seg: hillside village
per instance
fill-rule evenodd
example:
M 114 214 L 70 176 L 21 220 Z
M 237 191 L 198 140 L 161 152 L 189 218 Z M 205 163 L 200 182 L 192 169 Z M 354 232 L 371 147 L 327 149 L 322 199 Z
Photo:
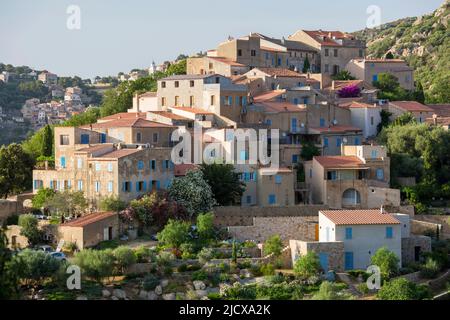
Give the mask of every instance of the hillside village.
M 186 58 L 186 74 L 169 75 L 158 79 L 156 92 L 134 92 L 131 108 L 79 126 L 60 125 L 59 119 L 85 111 L 81 89 L 52 87 L 52 93 L 64 100 L 57 104 L 27 100 L 22 109 L 23 117 L 37 128 L 53 123 L 54 158 L 38 160 L 32 173 L 32 190 L 0 202 L 0 216 L 10 248 L 31 255 L 25 248 L 33 246 L 39 251 L 49 251 L 59 262 L 80 265 L 87 284 L 81 291 L 61 289 L 59 276 L 52 275 L 60 266 L 50 265 L 48 278 L 53 278 L 54 285 L 50 286 L 40 279 L 32 279 L 34 286 L 21 286 L 22 299 L 141 299 L 145 300 L 206 299 L 323 299 L 389 299 L 394 283 L 409 286 L 418 294 L 410 299 L 432 298 L 446 292 L 450 275 L 448 258 L 450 227 L 447 221 L 450 197 L 441 196 L 443 215 L 418 214 L 419 205 L 403 195 L 404 187 L 412 187 L 420 182 L 413 176 L 391 176 L 392 161 L 389 146 L 380 143 L 379 135 L 383 128 L 403 121 L 448 133 L 450 122 L 450 104 L 426 104 L 413 99 L 397 101 L 378 97 L 385 94 L 384 82 L 395 78 L 395 86 L 413 96 L 418 91 L 413 67 L 399 57 L 368 57 L 366 42 L 352 34 L 339 31 L 299 30 L 287 37 L 279 39 L 254 32 L 238 38 L 230 37 L 202 55 Z M 382 265 L 383 284 L 382 288 L 367 288 L 368 266 Z M 38 75 L 46 83 L 56 82 L 58 76 L 48 73 Z M 91 255 L 102 261 L 94 272 L 88 262 Z M 140 78 L 137 72 L 122 76 L 122 82 Z M 255 152 L 266 155 L 272 162 L 252 159 Z M 165 68 L 152 64 L 153 73 Z M 181 141 L 184 147 L 176 150 Z

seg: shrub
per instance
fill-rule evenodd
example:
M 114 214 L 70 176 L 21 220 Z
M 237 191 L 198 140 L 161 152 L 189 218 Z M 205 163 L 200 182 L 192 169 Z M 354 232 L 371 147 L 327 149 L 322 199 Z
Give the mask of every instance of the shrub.
M 222 291 L 222 292 L 221 296 L 226 299 L 229 300 L 252 300 L 256 299 L 256 287 L 252 285 L 250 285 L 244 286 L 237 282 L 232 286 L 225 287 Z
M 147 291 L 153 290 L 158 286 L 160 282 L 158 278 L 154 275 L 153 274 L 149 274 L 145 276 L 142 282 L 142 288 Z
M 221 273 L 219 276 L 219 282 L 229 282 L 231 278 L 229 274 L 225 273 Z
M 203 248 L 197 255 L 198 258 L 200 263 L 204 264 L 208 262 L 212 259 L 213 259 L 215 254 L 215 250 L 211 248 Z
M 260 269 L 261 273 L 265 276 L 270 276 L 275 274 L 275 270 L 274 266 L 270 263 L 265 264 L 261 265 Z
M 162 267 L 169 266 L 171 265 L 172 261 L 176 260 L 175 259 L 175 256 L 170 252 L 162 251 L 164 252 L 160 252 L 156 259 L 157 261 L 158 266 Z
M 351 295 L 339 291 L 339 287 L 337 286 L 333 283 L 326 281 L 324 281 L 320 286 L 319 291 L 314 295 L 312 299 L 315 300 L 347 300 L 351 298 Z
M 153 255 L 150 249 L 145 247 L 146 246 L 141 245 L 134 250 L 134 254 L 136 259 L 136 262 L 141 263 L 150 262 Z
M 187 271 L 191 272 L 200 270 L 201 268 L 201 266 L 197 264 L 191 264 L 193 265 L 188 265 L 187 267 Z
M 181 245 L 189 240 L 189 233 L 191 226 L 188 222 L 185 222 L 171 219 L 160 233 L 158 233 L 158 239 L 162 244 L 172 248 L 179 248 Z
M 397 256 L 393 252 L 389 251 L 386 247 L 382 247 L 375 252 L 371 259 L 372 264 L 377 266 L 380 268 L 381 274 L 384 279 L 389 279 L 394 275 L 398 274 L 399 268 L 399 260 Z
M 211 292 L 213 293 L 209 293 L 207 296 L 209 300 L 221 300 L 221 297 L 219 293 L 217 293 Z
M 102 250 L 97 250 L 87 249 L 79 252 L 75 254 L 74 260 L 74 264 L 79 266 L 82 270 L 82 274 L 95 280 L 101 282 L 103 278 L 113 275 L 114 258 L 112 249 Z
M 113 250 L 113 255 L 115 259 L 115 263 L 118 270 L 121 274 L 124 274 L 127 267 L 128 267 L 136 262 L 136 257 L 134 252 L 130 247 L 126 246 L 120 246 Z
M 348 274 L 354 278 L 357 279 L 361 276 L 362 276 L 363 281 L 367 281 L 369 274 L 364 270 L 351 270 L 347 272 L 349 273 Z
M 250 268 L 250 271 L 254 277 L 258 277 L 262 275 L 263 274 L 261 270 L 261 266 L 257 264 L 253 264 Z
M 369 290 L 367 285 L 364 281 L 363 283 L 361 283 L 357 285 L 357 289 L 360 293 L 364 294 L 364 295 L 369 293 Z
M 181 257 L 181 258 L 185 260 L 190 259 L 195 257 L 194 250 L 194 245 L 191 243 L 188 242 L 181 244 L 179 250 L 182 252 Z
M 126 207 L 126 203 L 118 198 L 117 196 L 110 196 L 112 197 L 107 197 L 103 198 L 100 202 L 100 209 L 103 211 L 110 211 L 119 212 L 125 209 Z
M 243 242 L 242 246 L 245 248 L 253 248 L 257 247 L 257 244 L 255 242 L 247 240 L 248 241 Z
M 281 239 L 279 235 L 273 235 L 272 237 L 268 238 L 264 244 L 264 254 L 267 255 L 273 254 L 275 257 L 279 257 L 281 254 L 283 248 L 283 244 Z
M 294 273 L 301 278 L 305 279 L 318 275 L 321 268 L 319 259 L 316 253 L 315 253 L 311 251 L 297 259 L 294 266 Z
M 76 252 L 77 250 L 78 252 L 78 248 L 76 243 L 74 242 L 66 242 L 64 245 L 65 252 L 66 251 L 72 253 Z
M 181 273 L 182 272 L 186 272 L 188 271 L 188 267 L 187 264 L 182 264 L 178 266 L 177 271 Z
M 173 268 L 170 266 L 166 266 L 165 268 L 164 266 L 163 274 L 166 276 L 171 276 L 173 273 Z
M 212 213 L 206 213 L 202 214 L 197 215 L 197 230 L 199 237 L 202 242 L 209 242 L 213 239 L 215 234 L 214 225 L 214 214 Z
M 404 278 L 398 278 L 391 281 L 386 282 L 377 293 L 377 298 L 381 300 L 420 300 L 425 299 L 429 297 L 429 292 L 426 286 L 418 285 Z
M 41 232 L 38 227 L 38 222 L 37 218 L 32 215 L 28 214 L 24 214 L 26 215 L 20 215 L 18 221 L 19 226 L 22 228 L 20 234 L 24 236 L 28 239 L 29 244 L 34 245 L 40 242 L 42 233 Z
M 218 267 L 220 271 L 220 272 L 225 273 L 229 273 L 231 268 L 230 269 L 230 265 L 224 262 L 221 262 L 218 266 Z
M 428 258 L 426 261 L 426 263 L 421 267 L 420 274 L 423 278 L 431 279 L 434 278 L 438 275 L 440 270 L 440 266 L 437 261 L 433 260 L 432 258 Z
M 208 275 L 205 271 L 201 270 L 197 270 L 199 271 L 195 271 L 192 275 L 192 281 L 198 281 L 196 280 L 203 281 L 204 281 L 208 279 Z

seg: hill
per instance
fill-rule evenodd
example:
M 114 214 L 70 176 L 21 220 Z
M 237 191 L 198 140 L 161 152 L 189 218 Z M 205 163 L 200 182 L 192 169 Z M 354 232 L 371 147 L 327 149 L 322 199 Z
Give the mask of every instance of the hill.
M 404 58 L 415 70 L 415 79 L 420 82 L 423 86 L 427 103 L 450 103 L 450 31 L 449 27 L 450 21 L 450 0 L 445 0 L 443 4 L 436 10 L 430 14 L 419 17 L 411 17 L 384 24 L 380 28 L 374 29 L 366 29 L 353 33 L 358 37 L 367 41 L 369 57 L 380 58 L 386 56 L 389 52 L 396 58 Z

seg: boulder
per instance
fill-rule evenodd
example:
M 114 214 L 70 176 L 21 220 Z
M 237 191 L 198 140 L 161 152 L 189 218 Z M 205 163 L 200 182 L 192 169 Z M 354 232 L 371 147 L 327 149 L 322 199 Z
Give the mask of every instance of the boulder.
M 140 299 L 147 299 L 148 295 L 148 292 L 144 290 L 140 290 L 139 295 L 138 295 Z
M 164 288 L 168 286 L 169 282 L 170 281 L 166 279 L 162 279 L 160 282 L 161 287 Z
M 170 293 L 162 295 L 163 300 L 175 300 L 176 298 L 176 297 L 175 293 Z
M 207 296 L 208 294 L 209 293 L 205 290 L 195 290 L 195 292 L 198 298 L 201 299 Z
M 87 300 L 89 299 L 85 296 L 77 296 L 76 300 Z
M 150 291 L 149 293 L 148 291 L 147 300 L 158 300 L 158 296 L 154 291 Z
M 114 289 L 113 291 L 113 295 L 120 299 L 125 299 L 126 297 L 126 292 L 124 290 L 120 289 Z
M 111 300 L 119 300 L 119 298 L 115 296 L 113 296 L 112 295 Z
M 206 288 L 206 284 L 202 281 L 198 280 L 194 280 L 196 281 L 193 281 L 193 283 L 195 290 L 205 290 Z
M 240 275 L 241 277 L 250 278 L 252 276 L 251 272 L 247 269 L 241 269 L 240 271 Z
M 102 296 L 106 298 L 111 296 L 111 292 L 108 290 L 107 289 L 103 289 L 102 292 Z
M 155 292 L 157 295 L 161 295 L 163 291 L 162 287 L 159 285 L 157 287 L 156 285 Z

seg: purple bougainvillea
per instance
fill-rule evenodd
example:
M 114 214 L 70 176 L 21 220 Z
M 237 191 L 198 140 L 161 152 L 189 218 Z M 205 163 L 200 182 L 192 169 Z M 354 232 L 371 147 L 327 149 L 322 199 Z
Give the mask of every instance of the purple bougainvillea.
M 339 90 L 338 93 L 339 97 L 344 98 L 358 97 L 360 93 L 360 88 L 356 85 L 349 85 Z

